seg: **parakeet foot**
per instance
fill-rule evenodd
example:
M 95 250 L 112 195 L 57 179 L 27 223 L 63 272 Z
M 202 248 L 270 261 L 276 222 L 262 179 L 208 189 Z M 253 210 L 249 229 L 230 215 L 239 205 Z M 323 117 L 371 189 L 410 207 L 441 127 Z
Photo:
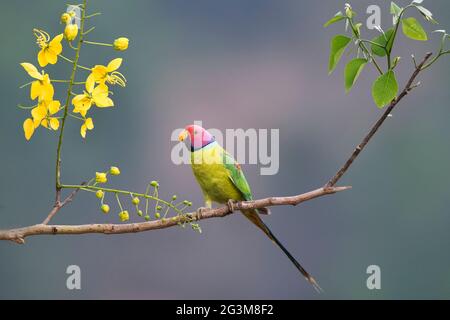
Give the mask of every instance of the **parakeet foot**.
M 203 213 L 208 210 L 212 208 L 204 207 L 200 207 L 196 210 L 196 214 L 197 220 L 200 220 Z
M 233 200 L 229 199 L 227 203 L 227 205 L 231 214 L 232 213 L 236 210 L 235 209 L 234 204 L 235 206 L 235 204 Z

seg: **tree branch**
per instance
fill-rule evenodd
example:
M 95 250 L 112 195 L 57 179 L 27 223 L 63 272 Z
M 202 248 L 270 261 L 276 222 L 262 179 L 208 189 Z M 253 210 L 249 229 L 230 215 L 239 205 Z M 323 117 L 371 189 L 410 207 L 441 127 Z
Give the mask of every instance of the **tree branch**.
M 375 123 L 369 132 L 364 138 L 361 143 L 357 146 L 351 155 L 345 163 L 341 168 L 329 181 L 326 185 L 326 187 L 331 187 L 336 185 L 336 184 L 342 177 L 347 171 L 357 157 L 370 141 L 397 105 L 412 89 L 417 87 L 413 84 L 416 78 L 423 69 L 422 68 L 427 61 L 428 61 L 432 54 L 431 52 L 428 52 L 420 64 L 416 66 L 414 71 L 408 82 L 403 90 L 397 98 L 393 100 L 379 120 Z
M 66 205 L 71 202 L 72 202 L 74 198 L 80 189 L 74 189 L 61 203 L 60 199 L 61 195 L 61 190 L 57 190 L 56 193 L 56 200 L 54 205 L 52 209 L 46 218 L 42 223 L 43 225 L 47 225 L 50 221 L 59 211 L 61 209 Z M 80 185 L 84 185 L 85 183 L 84 182 Z
M 35 235 L 73 235 L 93 233 L 112 234 L 135 233 L 172 227 L 184 222 L 192 220 L 201 220 L 213 218 L 224 217 L 233 213 L 228 206 L 223 206 L 215 209 L 209 209 L 188 214 L 185 216 L 178 216 L 173 219 L 162 219 L 148 222 L 125 224 L 97 224 L 75 225 L 47 225 L 44 223 L 21 228 L 0 231 L 0 240 L 9 240 L 21 244 L 25 243 L 25 237 Z M 332 194 L 350 189 L 352 187 L 332 187 L 330 188 L 321 188 L 299 195 L 288 197 L 272 197 L 264 199 L 249 201 L 235 203 L 233 206 L 235 210 L 247 209 L 255 209 L 274 206 L 289 205 L 296 205 L 323 196 Z
M 49 225 L 47 224 L 56 213 L 65 205 L 71 201 L 79 189 L 72 192 L 63 202 L 58 201 L 43 223 L 27 227 L 0 231 L 0 240 L 9 240 L 20 244 L 24 243 L 27 236 L 40 235 L 68 235 L 93 233 L 112 234 L 134 233 L 167 228 L 172 227 L 184 222 L 194 220 L 201 220 L 220 217 L 224 217 L 232 213 L 229 206 L 224 206 L 217 208 L 204 210 L 193 213 L 182 215 L 169 219 L 162 219 L 148 222 L 125 224 L 97 224 L 75 225 Z M 428 61 L 432 54 L 428 53 L 424 58 L 420 64 L 416 66 L 412 75 L 403 90 L 397 98 L 393 100 L 379 120 L 374 125 L 362 141 L 356 148 L 345 163 L 324 187 L 305 193 L 289 197 L 272 197 L 258 200 L 239 202 L 233 205 L 234 210 L 251 209 L 255 209 L 274 206 L 289 205 L 296 205 L 316 198 L 350 189 L 352 187 L 334 187 L 348 170 L 360 153 L 367 145 L 400 101 L 415 87 L 414 81 L 423 69 L 424 64 Z M 60 196 L 57 192 L 57 201 Z

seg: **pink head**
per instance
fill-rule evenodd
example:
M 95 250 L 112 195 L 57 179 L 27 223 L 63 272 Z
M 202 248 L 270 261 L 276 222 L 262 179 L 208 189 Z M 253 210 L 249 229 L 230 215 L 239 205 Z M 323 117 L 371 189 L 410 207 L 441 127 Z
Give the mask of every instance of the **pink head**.
M 215 141 L 214 137 L 206 130 L 200 126 L 196 125 L 189 125 L 179 134 L 179 141 L 185 141 L 189 135 L 191 147 L 191 151 L 195 151 L 204 147 Z

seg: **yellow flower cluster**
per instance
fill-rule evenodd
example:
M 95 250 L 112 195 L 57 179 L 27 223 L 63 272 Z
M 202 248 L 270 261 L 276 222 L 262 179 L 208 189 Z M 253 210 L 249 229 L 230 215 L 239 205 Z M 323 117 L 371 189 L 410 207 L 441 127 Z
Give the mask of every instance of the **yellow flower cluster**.
M 73 112 L 81 115 L 84 120 L 79 132 L 84 139 L 86 136 L 87 130 L 92 130 L 94 127 L 92 118 L 85 118 L 92 106 L 96 106 L 100 108 L 113 107 L 114 103 L 109 96 L 109 89 L 107 84 L 115 85 L 126 86 L 126 79 L 117 69 L 122 65 L 122 58 L 116 58 L 109 62 L 107 66 L 101 65 L 95 65 L 91 70 L 91 72 L 87 78 L 85 84 L 85 89 L 83 93 L 75 96 L 72 101 L 74 108 Z
M 53 116 L 61 109 L 60 101 L 54 100 L 53 101 L 54 91 L 49 75 L 43 72 L 39 73 L 36 67 L 29 63 L 22 63 L 21 65 L 30 76 L 36 80 L 31 83 L 31 89 L 30 96 L 32 100 L 38 99 L 37 105 L 31 109 L 31 118 L 27 118 L 23 123 L 23 127 L 26 139 L 29 140 L 32 136 L 36 128 L 37 128 L 41 125 L 46 128 L 56 130 L 59 128 L 59 119 Z
M 37 128 L 41 126 L 51 130 L 58 130 L 60 126 L 60 120 L 64 121 L 68 115 L 81 121 L 80 134 L 85 139 L 88 130 L 94 130 L 94 123 L 92 118 L 86 115 L 93 105 L 102 108 L 115 106 L 109 95 L 110 91 L 107 85 L 118 85 L 122 87 L 126 87 L 126 78 L 118 70 L 122 63 L 122 58 L 115 58 L 106 65 L 96 65 L 91 68 L 80 66 L 77 62 L 62 56 L 63 47 L 61 42 L 65 38 L 70 47 L 78 52 L 81 44 L 91 44 L 111 47 L 118 51 L 127 50 L 130 41 L 126 38 L 122 37 L 115 40 L 112 44 L 108 44 L 88 41 L 83 38 L 79 38 L 78 48 L 73 47 L 71 43 L 75 39 L 88 33 L 89 31 L 80 36 L 76 19 L 81 19 L 73 12 L 64 12 L 59 19 L 65 25 L 64 32 L 52 38 L 47 32 L 39 29 L 33 30 L 39 50 L 37 56 L 37 60 L 40 67 L 45 67 L 49 64 L 53 65 L 57 63 L 59 58 L 73 64 L 78 68 L 88 70 L 89 74 L 84 82 L 75 82 L 73 74 L 70 80 L 51 80 L 49 74 L 43 70 L 39 71 L 33 64 L 26 62 L 20 64 L 33 79 L 30 83 L 31 87 L 30 96 L 32 100 L 37 100 L 36 104 L 31 107 L 31 116 L 24 121 L 23 128 L 26 140 L 30 140 Z M 55 91 L 52 82 L 69 83 L 69 88 L 82 83 L 86 89 L 81 94 L 72 93 L 70 89 L 67 104 L 71 101 L 73 106 L 72 114 L 69 110 L 65 110 L 63 116 L 58 117 L 56 113 L 68 107 L 68 105 L 62 105 L 58 100 L 54 100 Z

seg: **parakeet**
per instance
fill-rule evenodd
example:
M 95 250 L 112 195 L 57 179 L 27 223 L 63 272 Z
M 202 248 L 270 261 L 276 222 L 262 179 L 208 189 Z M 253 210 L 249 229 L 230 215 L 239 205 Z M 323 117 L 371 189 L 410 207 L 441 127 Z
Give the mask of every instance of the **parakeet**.
M 247 201 L 252 200 L 252 193 L 249 185 L 240 166 L 231 155 L 226 152 L 218 143 L 212 135 L 202 127 L 195 125 L 189 125 L 179 134 L 179 141 L 185 141 L 189 136 L 191 155 L 191 166 L 195 177 L 201 188 L 204 198 L 206 208 L 211 208 L 213 202 L 232 205 L 232 201 Z M 320 287 L 314 279 L 287 250 L 274 235 L 258 214 L 268 214 L 269 210 L 266 208 L 255 210 L 242 210 L 243 214 L 260 229 L 281 249 L 300 272 L 313 286 L 316 290 L 321 291 Z

